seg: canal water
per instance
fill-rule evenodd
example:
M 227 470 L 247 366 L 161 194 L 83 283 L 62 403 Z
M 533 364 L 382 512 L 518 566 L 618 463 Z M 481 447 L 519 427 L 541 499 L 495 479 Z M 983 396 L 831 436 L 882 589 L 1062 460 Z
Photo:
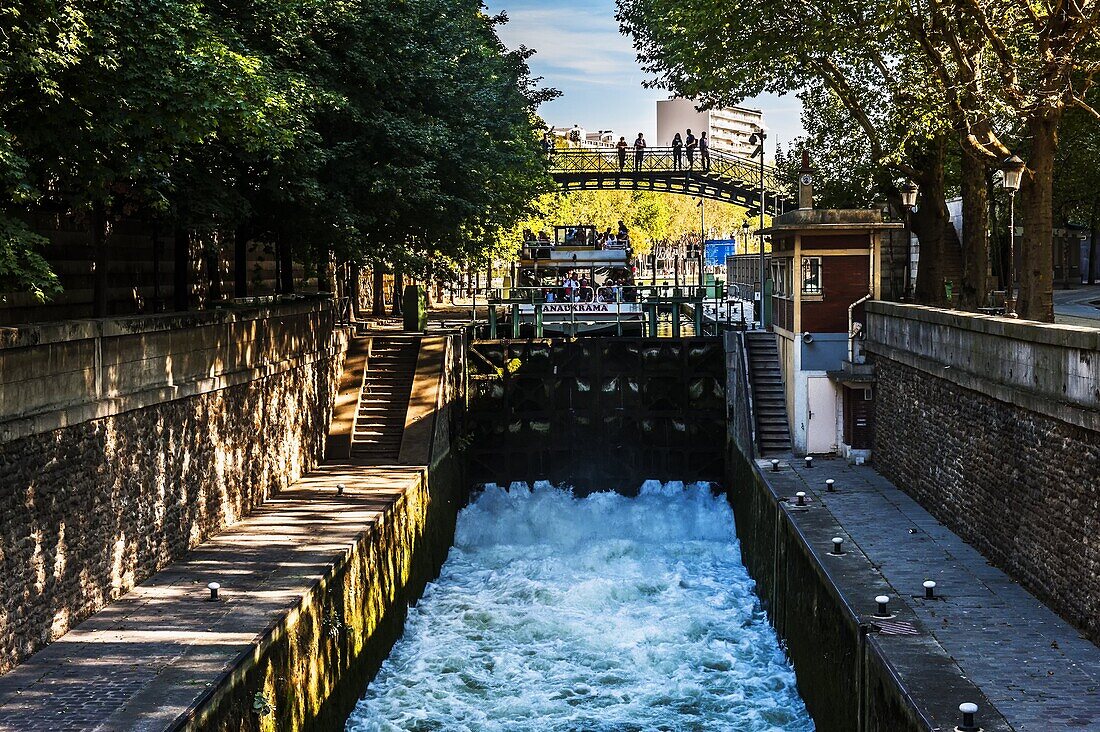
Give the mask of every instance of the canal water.
M 405 632 L 346 724 L 348 730 L 495 730 L 551 732 L 626 732 L 632 730 L 808 731 L 814 728 L 795 687 L 795 677 L 753 593 L 752 582 L 741 563 L 729 504 L 704 486 L 648 482 L 635 499 L 603 492 L 580 499 L 550 485 L 489 487 L 460 514 L 455 545 L 438 579 L 409 614 Z

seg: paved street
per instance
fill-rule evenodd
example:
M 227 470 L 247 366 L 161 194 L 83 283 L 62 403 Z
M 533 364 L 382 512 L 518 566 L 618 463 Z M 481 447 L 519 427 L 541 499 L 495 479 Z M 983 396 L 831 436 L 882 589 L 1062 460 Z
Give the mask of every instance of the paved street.
M 785 462 L 780 473 L 771 473 L 768 461 L 758 461 L 765 477 L 777 492 L 788 497 L 801 490 L 808 494 L 811 506 L 823 507 L 836 519 L 846 547 L 856 545 L 892 589 L 890 602 L 903 601 L 920 620 L 922 632 L 930 635 L 1018 732 L 1100 729 L 1100 650 L 1008 576 L 996 567 L 870 467 L 849 466 L 845 461 L 818 459 L 811 470 L 795 459 L 793 469 Z M 924 600 L 922 582 L 931 579 L 937 583 L 935 600 Z M 869 607 L 869 597 L 846 597 L 852 608 Z M 837 492 L 829 493 L 823 487 L 827 477 L 836 480 Z M 822 546 L 819 555 L 827 554 L 828 546 Z
M 1072 289 L 1064 290 L 1055 290 L 1053 294 L 1055 306 L 1055 321 L 1060 324 L 1088 327 L 1100 328 L 1100 285 L 1082 285 Z

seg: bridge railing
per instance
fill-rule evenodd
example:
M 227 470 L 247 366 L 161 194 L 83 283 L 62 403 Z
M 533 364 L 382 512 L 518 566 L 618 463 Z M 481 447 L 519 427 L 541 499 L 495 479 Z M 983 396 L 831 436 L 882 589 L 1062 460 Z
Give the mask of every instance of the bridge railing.
M 709 166 L 705 167 L 700 153 L 696 152 L 693 162 L 689 162 L 686 151 L 678 159 L 672 147 L 645 148 L 640 164 L 636 162 L 635 150 L 628 149 L 625 159 L 620 159 L 617 150 L 577 149 L 555 150 L 549 154 L 550 172 L 554 174 L 602 175 L 665 174 L 679 174 L 713 178 L 760 190 L 761 174 L 759 161 L 712 149 L 709 155 Z M 784 174 L 772 166 L 763 166 L 763 187 L 767 196 L 789 198 L 791 185 Z

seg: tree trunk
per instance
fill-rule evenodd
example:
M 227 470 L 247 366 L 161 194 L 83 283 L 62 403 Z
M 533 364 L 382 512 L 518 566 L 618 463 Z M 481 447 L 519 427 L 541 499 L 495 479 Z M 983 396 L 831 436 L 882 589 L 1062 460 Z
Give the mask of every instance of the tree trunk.
M 911 218 L 913 231 L 919 242 L 918 269 L 915 290 L 915 299 L 922 304 L 939 305 L 946 303 L 943 262 L 945 247 L 945 231 L 950 221 L 946 205 L 944 171 L 946 152 L 944 140 L 939 139 L 929 144 L 928 150 L 914 156 L 914 164 L 922 174 L 916 181 L 920 188 L 920 205 Z
M 372 277 L 373 281 L 372 290 L 372 315 L 376 317 L 384 317 L 386 312 L 385 307 L 385 297 L 384 268 L 381 263 L 375 263 L 372 268 Z
M 155 223 L 152 235 L 153 297 L 152 310 L 155 314 L 161 312 L 161 291 L 160 287 L 161 273 L 161 252 L 160 225 Z
M 234 238 L 234 295 L 239 298 L 248 297 L 247 249 L 250 238 L 250 228 L 247 223 L 243 223 L 236 228 Z
M 335 260 L 334 250 L 326 247 L 316 249 L 318 261 L 317 266 L 318 287 L 319 291 L 335 295 L 337 285 L 336 281 Z
M 1096 274 L 1100 269 L 1100 263 L 1097 262 L 1098 246 L 1098 238 L 1100 238 L 1100 209 L 1100 196 L 1095 196 L 1092 202 L 1092 207 L 1090 223 L 1090 238 L 1088 264 L 1088 271 L 1086 274 L 1086 282 L 1091 285 L 1096 284 Z
M 350 310 L 349 314 L 350 319 L 354 321 L 359 319 L 361 306 L 360 297 L 361 270 L 359 264 L 354 261 L 347 262 L 347 283 L 346 285 L 347 295 L 350 301 Z
M 110 232 L 110 226 L 105 205 L 101 203 L 95 203 L 92 214 L 93 262 L 93 317 L 100 318 L 107 316 L 109 307 L 109 253 L 108 240 Z
M 203 248 L 203 254 L 208 284 L 207 297 L 207 302 L 219 301 L 222 297 L 221 276 L 220 266 L 221 264 L 220 247 L 218 243 L 214 242 Z
M 393 297 L 391 305 L 391 312 L 393 317 L 398 317 L 402 316 L 403 273 L 401 266 L 395 266 L 393 273 Z
M 279 258 L 279 275 L 281 279 L 279 290 L 283 295 L 289 295 L 295 292 L 292 249 L 291 245 L 280 235 L 277 240 L 277 255 Z
M 1031 152 L 1021 185 L 1022 206 L 1018 206 L 1020 223 L 1023 227 L 1019 273 L 1020 293 L 1017 311 L 1022 318 L 1045 322 L 1053 322 L 1053 168 L 1060 111 L 1050 111 L 1044 116 L 1034 116 L 1027 122 L 1031 137 Z
M 177 227 L 174 239 L 173 306 L 175 311 L 184 311 L 190 309 L 190 268 L 191 264 L 190 241 L 190 233 L 182 227 Z
M 963 277 L 959 294 L 961 308 L 973 310 L 984 305 L 988 289 L 988 275 L 990 251 L 988 228 L 989 217 L 987 179 L 988 169 L 986 160 L 964 144 L 962 150 L 962 199 L 963 233 L 962 249 L 963 259 Z

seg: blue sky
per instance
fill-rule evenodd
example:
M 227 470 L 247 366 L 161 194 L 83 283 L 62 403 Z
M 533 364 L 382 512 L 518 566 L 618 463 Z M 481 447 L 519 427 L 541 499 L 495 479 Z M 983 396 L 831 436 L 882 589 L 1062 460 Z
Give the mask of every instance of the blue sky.
M 498 30 L 505 45 L 514 48 L 522 45 L 538 50 L 530 62 L 534 75 L 544 77 L 544 85 L 562 90 L 562 97 L 545 105 L 540 111 L 547 123 L 559 126 L 579 125 L 589 130 L 611 129 L 630 138 L 640 131 L 650 138 L 655 136 L 657 100 L 669 97 L 667 91 L 642 88 L 644 75 L 636 61 L 630 39 L 621 35 L 614 17 L 615 0 L 487 0 L 491 12 L 506 11 L 511 21 Z M 800 103 L 792 94 L 782 97 L 768 95 L 744 102 L 743 106 L 764 109 L 766 126 L 771 130 L 768 154 L 774 151 L 774 141 L 788 142 L 802 131 L 799 117 Z

